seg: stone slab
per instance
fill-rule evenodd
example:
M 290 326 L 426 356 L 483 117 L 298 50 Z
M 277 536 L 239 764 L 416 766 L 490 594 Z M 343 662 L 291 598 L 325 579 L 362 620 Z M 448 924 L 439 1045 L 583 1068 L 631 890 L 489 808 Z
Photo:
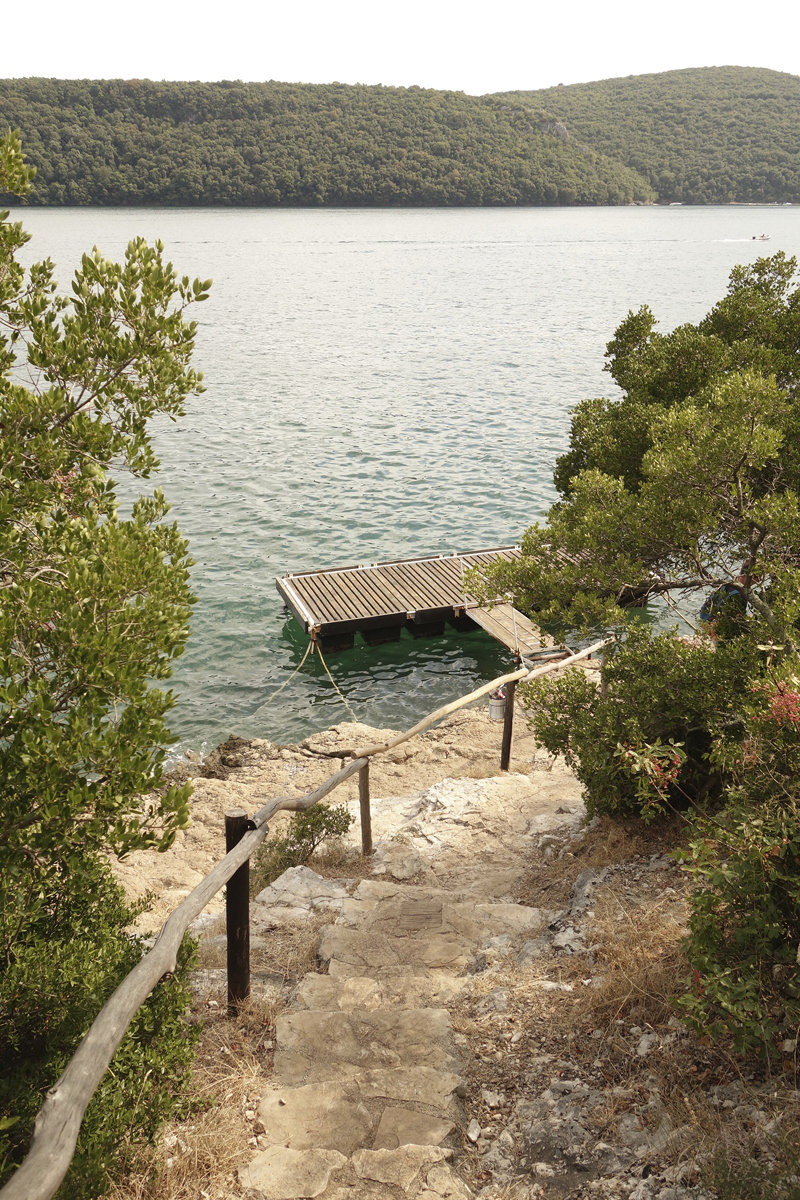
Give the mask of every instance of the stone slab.
M 453 1122 L 408 1109 L 390 1106 L 384 1110 L 372 1147 L 375 1150 L 384 1149 L 393 1150 L 405 1145 L 439 1146 L 454 1128 Z
M 338 1152 L 330 1150 L 315 1150 L 301 1151 L 279 1146 L 271 1146 L 238 1171 L 239 1182 L 243 1187 L 251 1189 L 263 1200 L 313 1200 L 324 1192 L 328 1185 L 332 1172 L 341 1168 L 347 1163 L 347 1158 Z
M 434 1146 L 412 1145 L 405 1145 L 393 1150 L 358 1150 L 352 1157 L 351 1161 L 356 1174 L 360 1178 L 370 1179 L 384 1184 L 398 1186 L 408 1196 L 416 1194 L 421 1179 L 430 1167 L 444 1160 L 448 1152 Z
M 276 1021 L 276 1052 L 274 1058 L 274 1076 L 282 1081 L 296 1083 L 349 1077 L 369 1067 L 376 1068 L 423 1065 L 445 1070 L 460 1066 L 459 1061 L 451 1051 L 452 1033 L 447 1009 L 426 1009 L 365 1012 L 303 1011 L 281 1016 Z
M 329 964 L 329 975 L 322 975 L 314 973 L 307 975 L 295 992 L 293 999 L 297 1008 L 313 1010 L 367 1011 L 432 1007 L 443 1007 L 452 1002 L 469 983 L 468 977 L 454 977 L 450 972 L 421 970 L 418 974 L 407 968 L 397 968 L 397 975 L 384 974 L 380 981 L 353 973 L 356 969 L 332 960 Z
M 373 1136 L 373 1121 L 363 1103 L 359 1101 L 357 1089 L 332 1082 L 322 1082 L 295 1088 L 278 1089 L 266 1093 L 259 1102 L 258 1114 L 266 1129 L 266 1135 L 270 1143 L 288 1146 L 296 1150 L 319 1149 L 335 1150 L 348 1155 L 371 1140 Z
M 416 966 L 450 970 L 457 974 L 461 973 L 470 961 L 469 945 L 461 939 L 440 935 L 421 937 L 393 937 L 360 929 L 351 929 L 333 925 L 323 929 L 317 951 L 318 957 L 324 962 L 334 959 L 358 968 L 361 974 L 380 979 L 382 969 L 400 966 Z
M 454 1092 L 461 1087 L 462 1079 L 453 1071 L 440 1071 L 427 1066 L 405 1067 L 364 1071 L 352 1079 L 362 1100 L 381 1099 L 397 1103 L 414 1103 L 430 1107 L 442 1114 L 452 1110 Z

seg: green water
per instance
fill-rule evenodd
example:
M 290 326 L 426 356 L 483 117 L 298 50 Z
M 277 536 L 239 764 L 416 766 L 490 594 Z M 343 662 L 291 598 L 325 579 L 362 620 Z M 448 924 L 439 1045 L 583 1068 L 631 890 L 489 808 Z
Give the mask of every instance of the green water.
M 130 235 L 161 236 L 179 272 L 215 277 L 211 300 L 199 308 L 198 362 L 208 386 L 181 423 L 156 428 L 162 485 L 193 548 L 196 604 L 190 647 L 176 666 L 174 684 L 181 697 L 172 722 L 183 750 L 215 745 L 231 732 L 289 742 L 349 716 L 318 662 L 311 659 L 273 704 L 263 705 L 302 659 L 306 639 L 284 611 L 274 586 L 275 575 L 293 570 L 513 543 L 553 498 L 552 464 L 566 446 L 569 408 L 583 397 L 615 392 L 602 368 L 605 345 L 628 310 L 648 302 L 666 328 L 699 318 L 724 291 L 731 266 L 780 249 L 800 254 L 800 209 L 631 208 L 625 209 L 281 210 L 29 210 L 21 214 L 34 236 L 28 257 L 53 257 L 63 282 L 83 251 L 97 243 L 106 255 L 121 255 Z M 357 716 L 370 724 L 403 727 L 503 670 L 511 660 L 486 634 L 446 635 L 369 649 L 357 637 L 355 650 L 330 658 L 331 669 Z M 772 235 L 767 245 L 750 240 L 765 230 Z

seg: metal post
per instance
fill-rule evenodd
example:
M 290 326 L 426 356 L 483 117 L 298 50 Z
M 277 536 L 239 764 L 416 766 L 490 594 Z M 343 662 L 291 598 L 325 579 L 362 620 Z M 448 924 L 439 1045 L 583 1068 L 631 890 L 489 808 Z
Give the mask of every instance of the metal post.
M 250 995 L 249 859 L 232 876 L 226 887 L 227 980 L 228 986 L 228 1010 L 230 1015 L 235 1015 L 239 1005 Z M 225 813 L 226 852 L 230 852 L 243 837 L 248 827 L 248 818 L 245 809 L 236 809 Z
M 511 748 L 513 728 L 516 681 L 513 680 L 505 685 L 505 707 L 500 764 L 501 771 L 508 771 L 510 766 Z
M 367 857 L 373 853 L 373 847 L 371 825 L 370 794 L 369 772 L 371 760 L 367 759 L 366 763 L 359 773 L 359 793 L 362 847 L 362 856 Z

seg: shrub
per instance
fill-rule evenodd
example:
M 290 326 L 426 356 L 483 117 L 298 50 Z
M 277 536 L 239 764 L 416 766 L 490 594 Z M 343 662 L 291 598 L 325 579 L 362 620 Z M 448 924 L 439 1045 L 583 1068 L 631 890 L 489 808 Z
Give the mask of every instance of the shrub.
M 292 815 L 286 836 L 272 838 L 261 846 L 255 857 L 251 874 L 251 890 L 253 895 L 272 882 L 289 868 L 307 863 L 317 848 L 326 842 L 343 837 L 355 820 L 344 805 L 334 808 L 319 802 L 306 810 Z
M 740 702 L 752 674 L 763 670 L 762 657 L 744 638 L 714 646 L 708 639 L 687 643 L 668 633 L 655 634 L 649 626 L 637 623 L 609 649 L 602 673 L 603 689 L 582 671 L 569 671 L 560 678 L 543 678 L 519 689 L 522 704 L 530 714 L 530 722 L 540 743 L 553 755 L 562 754 L 585 788 L 588 813 L 637 813 L 649 820 L 670 806 L 683 810 L 691 803 L 715 803 L 722 798 L 722 778 L 718 766 L 709 759 L 715 735 L 724 728 L 729 737 L 745 730 Z M 643 786 L 643 772 L 653 782 L 661 769 L 672 775 L 664 787 Z
M 700 819 L 688 858 L 699 886 L 693 898 L 687 953 L 694 972 L 693 989 L 680 1001 L 691 1025 L 714 1036 L 730 1034 L 738 1050 L 776 1053 L 781 1038 L 796 1038 L 800 1020 L 800 679 L 786 664 L 751 685 L 745 708 L 747 735 L 740 740 L 718 739 L 711 756 L 728 780 L 726 809 Z
M 146 906 L 129 906 L 108 865 L 97 858 L 82 858 L 42 882 L 47 891 L 33 921 L 24 908 L 24 897 L 6 904 L 0 918 L 3 939 L 0 969 L 0 1059 L 4 1066 L 0 1083 L 0 1184 L 24 1157 L 37 1111 L 106 1000 L 143 955 L 141 939 L 125 931 Z M 161 1123 L 175 1111 L 199 1031 L 186 1026 L 185 1013 L 190 997 L 186 978 L 194 956 L 194 944 L 188 937 L 182 945 L 175 975 L 160 982 L 135 1017 L 85 1115 L 72 1165 L 57 1195 L 64 1200 L 92 1200 L 106 1191 L 110 1177 L 124 1168 L 136 1143 L 152 1137 Z

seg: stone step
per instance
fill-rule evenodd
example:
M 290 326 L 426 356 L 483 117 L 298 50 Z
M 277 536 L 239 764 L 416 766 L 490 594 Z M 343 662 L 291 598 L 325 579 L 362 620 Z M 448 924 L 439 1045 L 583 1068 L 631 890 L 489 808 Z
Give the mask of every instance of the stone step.
M 289 1146 L 295 1150 L 334 1149 L 348 1155 L 360 1148 L 395 1149 L 404 1144 L 440 1145 L 454 1127 L 453 1100 L 447 1099 L 446 1110 L 450 1116 L 442 1115 L 442 1082 L 434 1079 L 432 1091 L 424 1092 L 434 1103 L 417 1102 L 421 1108 L 389 1104 L 379 1097 L 362 1098 L 357 1079 L 307 1084 L 299 1087 L 277 1088 L 265 1093 L 258 1105 L 258 1115 L 265 1128 L 265 1134 L 270 1144 Z
M 473 957 L 470 942 L 462 938 L 440 935 L 399 937 L 344 927 L 337 924 L 323 928 L 317 952 L 321 962 L 330 964 L 329 973 L 336 974 L 333 961 L 352 969 L 340 971 L 344 975 L 358 974 L 381 979 L 387 974 L 396 974 L 397 967 L 412 967 L 427 970 L 445 970 L 458 976 L 463 972 Z
M 276 1021 L 276 1049 L 274 1057 L 274 1076 L 284 1083 L 298 1083 L 345 1078 L 362 1072 L 366 1067 L 379 1068 L 426 1065 L 438 1070 L 458 1069 L 462 1063 L 455 1051 L 449 1014 L 446 1009 L 423 1008 L 410 1010 L 380 1011 L 300 1011 L 281 1016 Z
M 552 920 L 552 914 L 547 911 L 514 903 L 476 903 L 478 897 L 435 889 L 412 887 L 371 880 L 363 880 L 351 898 L 344 899 L 335 925 L 356 928 L 360 931 L 400 938 L 413 938 L 423 936 L 441 936 L 465 939 L 476 948 L 489 937 L 506 936 L 527 940 L 537 935 Z
M 309 973 L 294 992 L 293 1001 L 297 1008 L 310 1010 L 351 1011 L 368 1011 L 433 1007 L 439 1008 L 451 1003 L 468 984 L 467 977 L 455 977 L 446 971 L 429 971 L 419 974 L 408 968 L 397 968 L 395 975 L 378 980 L 365 976 Z
M 349 1158 L 332 1150 L 298 1150 L 281 1146 L 272 1146 L 257 1155 L 238 1172 L 240 1185 L 252 1196 L 264 1200 L 314 1200 L 317 1196 L 329 1200 L 413 1200 L 471 1200 L 472 1194 L 446 1163 L 452 1152 L 436 1146 L 407 1144 L 395 1149 L 359 1149 Z

